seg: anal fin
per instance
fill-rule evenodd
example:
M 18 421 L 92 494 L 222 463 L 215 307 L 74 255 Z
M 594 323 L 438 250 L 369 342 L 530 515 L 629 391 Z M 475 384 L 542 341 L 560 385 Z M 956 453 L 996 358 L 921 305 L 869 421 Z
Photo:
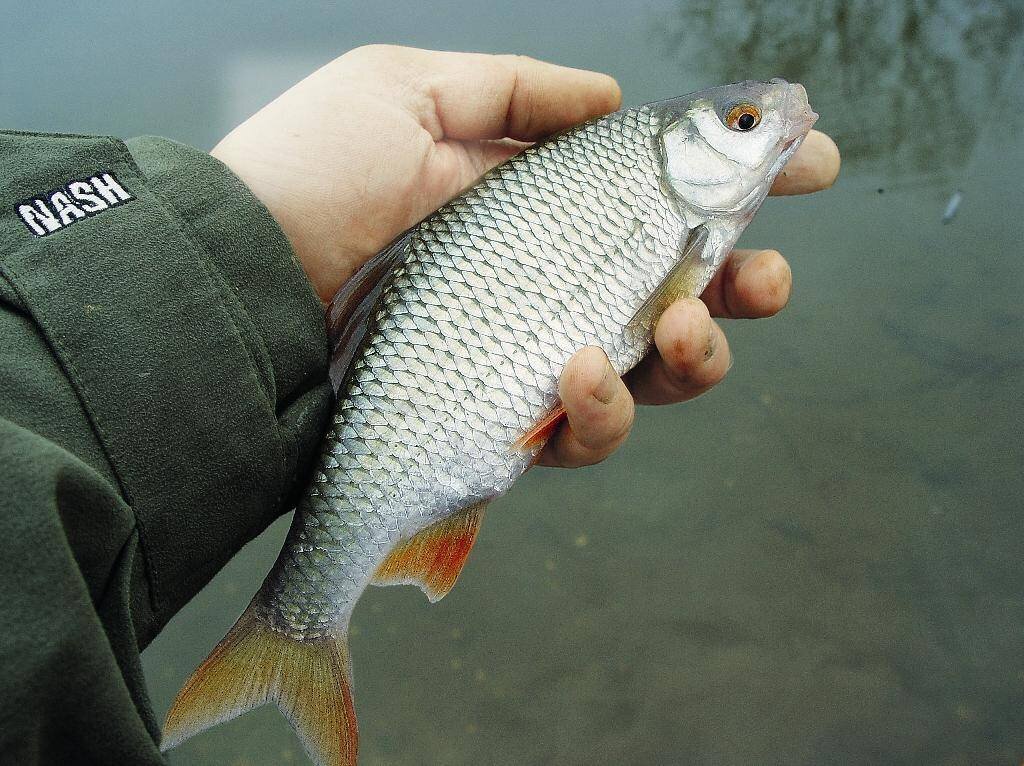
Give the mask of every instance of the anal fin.
M 474 544 L 488 500 L 473 505 L 427 527 L 406 541 L 399 543 L 376 569 L 372 584 L 381 586 L 407 584 L 419 585 L 432 603 L 444 597 L 454 585 Z

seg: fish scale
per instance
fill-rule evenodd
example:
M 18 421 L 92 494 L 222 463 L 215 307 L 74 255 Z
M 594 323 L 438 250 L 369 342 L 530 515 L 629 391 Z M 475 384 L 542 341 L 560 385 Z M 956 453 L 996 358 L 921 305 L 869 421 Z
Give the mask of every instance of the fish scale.
M 672 300 L 701 293 L 814 120 L 801 86 L 774 81 L 740 83 L 609 115 L 525 150 L 415 227 L 364 266 L 337 295 L 330 311 L 338 401 L 315 476 L 298 507 L 280 557 L 245 612 L 181 690 L 165 722 L 164 750 L 220 721 L 272 700 L 287 717 L 319 766 L 356 766 L 357 738 L 346 627 L 354 606 L 367 584 L 417 583 L 435 601 L 451 589 L 477 534 L 485 503 L 506 491 L 529 466 L 564 413 L 558 406 L 558 379 L 568 359 L 584 345 L 600 346 L 620 374 L 634 366 L 648 347 L 656 320 Z M 742 112 L 749 127 L 734 122 Z
M 298 509 L 279 566 L 262 591 L 269 624 L 292 638 L 315 639 L 346 620 L 372 574 L 394 544 L 466 505 L 502 494 L 530 464 L 534 454 L 512 450 L 511 445 L 557 401 L 557 378 L 569 357 L 585 345 L 601 346 L 620 372 L 634 366 L 649 339 L 623 336 L 623 328 L 641 301 L 674 262 L 688 228 L 659 188 L 661 166 L 653 113 L 637 109 L 600 120 L 566 138 L 523 153 L 495 171 L 474 190 L 424 221 L 410 237 L 405 259 L 388 278 L 373 319 L 374 333 L 349 371 L 310 493 Z M 321 552 L 332 565 L 310 567 L 303 558 L 309 550 Z M 639 237 L 656 257 L 621 249 Z

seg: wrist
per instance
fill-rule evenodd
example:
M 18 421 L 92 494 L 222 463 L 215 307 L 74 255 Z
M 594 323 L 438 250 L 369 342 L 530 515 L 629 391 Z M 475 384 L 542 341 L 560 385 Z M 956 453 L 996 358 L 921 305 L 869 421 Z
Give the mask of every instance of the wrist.
M 281 174 L 278 168 L 258 158 L 258 154 L 238 145 L 231 133 L 210 151 L 210 155 L 225 165 L 247 188 L 254 197 L 264 206 L 281 230 L 291 247 L 296 259 L 308 281 L 322 301 L 329 300 L 330 296 L 324 296 L 323 280 L 318 277 L 322 272 L 320 265 L 323 259 L 316 257 L 317 249 L 311 241 L 308 229 L 308 222 L 300 212 L 299 202 L 288 195 L 286 185 L 277 180 Z

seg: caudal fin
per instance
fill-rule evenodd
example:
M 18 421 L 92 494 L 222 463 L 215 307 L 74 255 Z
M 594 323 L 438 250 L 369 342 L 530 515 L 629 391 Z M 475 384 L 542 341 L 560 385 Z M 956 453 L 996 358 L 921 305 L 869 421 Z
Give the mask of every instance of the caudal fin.
M 291 723 L 310 757 L 319 766 L 355 766 L 357 759 L 357 728 L 351 691 L 351 668 L 346 635 L 306 642 L 292 639 L 270 628 L 251 605 L 179 692 L 166 718 L 161 749 L 165 751 L 204 730 L 269 702 L 274 702 Z

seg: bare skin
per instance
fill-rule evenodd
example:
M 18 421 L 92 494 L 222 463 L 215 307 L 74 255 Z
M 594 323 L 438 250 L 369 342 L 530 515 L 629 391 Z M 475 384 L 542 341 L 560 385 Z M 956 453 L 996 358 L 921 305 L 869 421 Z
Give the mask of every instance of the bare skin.
M 561 67 L 523 57 L 427 51 L 376 45 L 355 49 L 310 75 L 237 127 L 212 152 L 248 185 L 281 224 L 318 295 L 325 301 L 367 260 L 395 237 L 472 184 L 487 170 L 544 136 L 619 108 L 621 96 L 617 83 L 607 75 Z M 700 299 L 681 300 L 667 310 L 656 327 L 654 350 L 623 381 L 598 348 L 583 349 L 568 362 L 559 385 L 568 418 L 544 449 L 542 464 L 575 468 L 604 460 L 626 439 L 633 422 L 635 404 L 669 404 L 694 398 L 720 382 L 731 364 L 726 336 L 712 317 L 753 318 L 773 316 L 788 303 L 793 277 L 785 259 L 775 250 L 735 250 Z M 813 130 L 775 182 L 772 195 L 803 194 L 828 188 L 840 172 L 837 146 L 825 134 Z

